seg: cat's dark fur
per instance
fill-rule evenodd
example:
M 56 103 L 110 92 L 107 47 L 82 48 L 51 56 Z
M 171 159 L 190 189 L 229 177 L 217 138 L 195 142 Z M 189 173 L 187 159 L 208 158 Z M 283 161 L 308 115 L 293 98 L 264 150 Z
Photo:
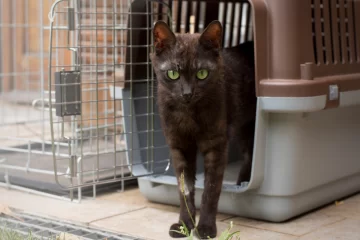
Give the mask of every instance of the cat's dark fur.
M 151 56 L 152 63 L 157 77 L 158 84 L 158 101 L 160 116 L 164 133 L 171 152 L 172 163 L 178 179 L 184 171 L 186 200 L 192 216 L 195 220 L 194 191 L 194 186 L 196 170 L 196 155 L 199 150 L 204 156 L 205 181 L 200 210 L 200 217 L 197 229 L 201 238 L 215 237 L 217 233 L 216 224 L 216 218 L 218 202 L 222 186 L 224 172 L 227 161 L 229 142 L 230 138 L 236 138 L 245 156 L 237 183 L 250 180 L 256 103 L 255 91 L 253 47 L 252 43 L 247 43 L 236 47 L 225 49 L 221 49 L 222 29 L 220 22 L 216 21 L 209 24 L 202 34 L 180 34 L 176 36 L 169 28 L 166 23 L 160 21 L 155 24 L 153 31 L 155 46 L 155 52 Z M 190 230 L 195 227 L 186 208 L 183 196 L 180 191 L 180 217 L 179 222 L 172 225 L 169 230 L 179 230 L 182 220 Z M 201 69 L 209 70 L 209 76 L 204 80 L 196 79 L 196 72 Z M 168 70 L 177 70 L 181 77 L 177 80 L 172 80 L 166 75 Z M 177 233 L 170 231 L 171 237 L 184 237 Z

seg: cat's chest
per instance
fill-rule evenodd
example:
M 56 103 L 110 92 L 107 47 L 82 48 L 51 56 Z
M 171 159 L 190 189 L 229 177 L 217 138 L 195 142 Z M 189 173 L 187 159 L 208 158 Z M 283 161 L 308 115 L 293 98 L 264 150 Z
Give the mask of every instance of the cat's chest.
M 171 129 L 172 132 L 176 132 L 180 134 L 194 134 L 200 131 L 200 125 L 198 119 L 196 119 L 196 116 L 194 112 L 185 110 L 178 110 L 168 113 L 168 115 L 166 121 L 166 127 Z
M 179 135 L 184 135 L 191 136 L 195 137 L 201 134 L 208 133 L 214 130 L 214 126 L 217 125 L 218 118 L 209 112 L 207 111 L 191 110 L 185 109 L 187 110 L 178 110 L 167 112 L 165 120 L 165 126 L 172 134 Z

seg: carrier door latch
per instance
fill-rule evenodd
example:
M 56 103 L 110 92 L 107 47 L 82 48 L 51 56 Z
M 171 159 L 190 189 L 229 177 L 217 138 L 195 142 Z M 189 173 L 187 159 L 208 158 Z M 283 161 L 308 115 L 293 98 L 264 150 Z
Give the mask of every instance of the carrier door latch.
M 67 116 L 81 115 L 81 92 L 80 71 L 67 71 L 63 70 L 55 73 L 55 96 L 56 102 L 55 106 L 56 110 L 56 116 L 62 117 Z
M 339 98 L 339 90 L 338 85 L 329 85 L 329 101 L 338 100 Z

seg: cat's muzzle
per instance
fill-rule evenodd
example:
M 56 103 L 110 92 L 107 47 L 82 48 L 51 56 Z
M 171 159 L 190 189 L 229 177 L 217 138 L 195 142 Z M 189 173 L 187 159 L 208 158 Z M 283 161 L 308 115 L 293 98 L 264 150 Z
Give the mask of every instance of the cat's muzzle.
M 189 103 L 190 102 L 192 97 L 192 93 L 187 93 L 189 94 L 182 94 L 182 98 L 184 101 L 185 102 Z

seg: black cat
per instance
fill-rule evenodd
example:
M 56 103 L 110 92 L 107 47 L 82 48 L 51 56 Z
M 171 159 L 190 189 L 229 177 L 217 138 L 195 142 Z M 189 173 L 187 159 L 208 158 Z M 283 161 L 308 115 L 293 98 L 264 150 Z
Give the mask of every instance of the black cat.
M 158 85 L 158 101 L 161 123 L 170 151 L 178 182 L 182 171 L 184 175 L 186 201 L 192 216 L 187 211 L 184 198 L 180 195 L 180 217 L 179 222 L 172 225 L 169 230 L 178 230 L 182 220 L 190 230 L 195 227 L 191 219 L 195 219 L 194 188 L 196 169 L 196 154 L 198 150 L 204 155 L 205 180 L 200 212 L 200 217 L 197 230 L 202 238 L 213 237 L 217 236 L 216 217 L 219 197 L 221 191 L 224 172 L 227 161 L 229 140 L 235 137 L 244 155 L 243 165 L 239 173 L 238 184 L 250 179 L 254 132 L 256 103 L 254 68 L 254 52 L 253 43 L 249 42 L 232 48 L 222 49 L 222 24 L 218 21 L 214 21 L 200 34 L 183 34 L 175 35 L 165 22 L 159 21 L 155 25 L 153 31 L 154 37 L 155 51 L 151 56 L 153 67 L 157 77 Z M 183 235 L 170 231 L 171 237 L 183 237 Z

